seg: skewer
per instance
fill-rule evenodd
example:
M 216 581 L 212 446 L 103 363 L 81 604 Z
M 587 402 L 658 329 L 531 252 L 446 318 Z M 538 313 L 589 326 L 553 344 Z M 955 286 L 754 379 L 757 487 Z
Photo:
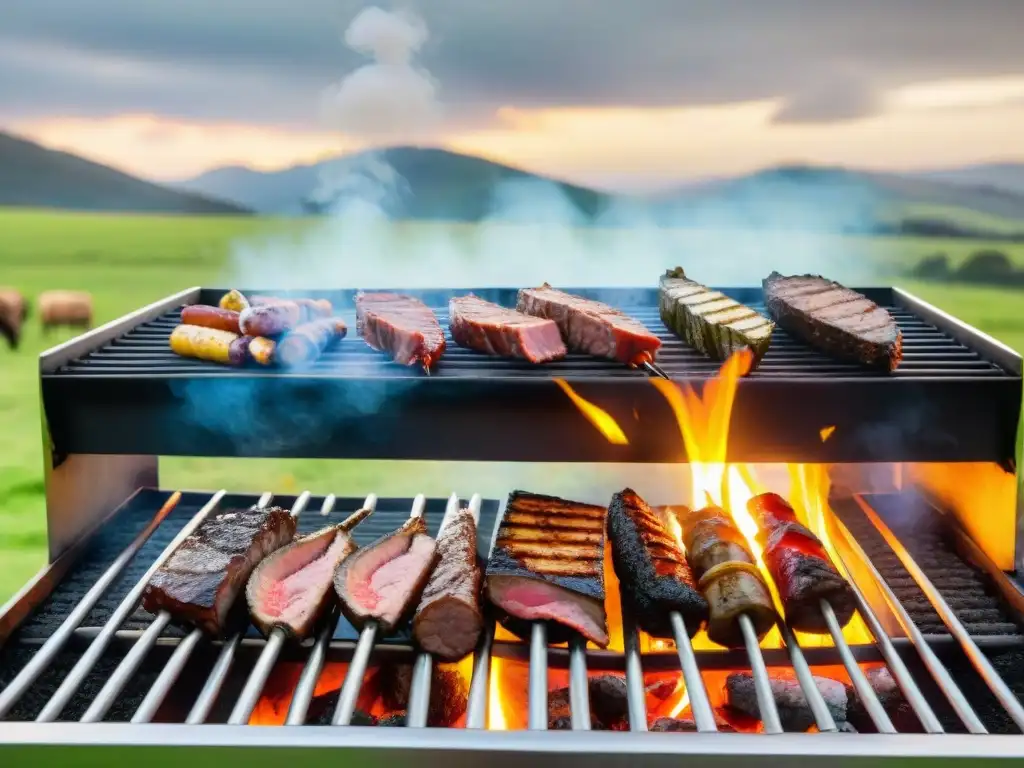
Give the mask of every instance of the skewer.
M 702 732 L 717 732 L 717 727 L 715 715 L 709 699 L 684 620 L 680 612 L 672 611 L 669 616 L 686 689 L 690 697 L 691 709 L 697 729 Z
M 867 504 L 862 503 L 861 507 L 925 595 L 952 635 L 956 639 L 976 670 L 1018 727 L 1024 730 L 1024 708 L 970 636 L 936 587 L 920 568 L 888 527 Z
M 287 725 L 300 725 L 304 724 L 316 686 L 326 660 L 327 649 L 337 629 L 340 617 L 328 621 L 318 635 L 300 677 L 293 695 L 285 723 Z M 377 503 L 376 494 L 370 494 L 364 500 L 363 507 L 372 513 Z
M 64 621 L 39 649 L 21 670 L 0 693 L 0 720 L 6 715 L 44 670 L 48 668 L 78 627 L 85 619 L 105 592 L 179 502 L 182 494 L 177 490 L 166 501 L 150 522 L 115 560 L 83 597 Z M 206 506 L 217 503 L 225 492 L 220 490 Z M 196 516 L 205 514 L 208 510 L 205 506 Z
M 847 579 L 855 596 L 861 616 L 866 620 L 890 671 L 895 678 L 926 732 L 931 733 L 945 733 L 944 729 L 914 680 L 867 601 L 863 593 L 853 579 Z M 833 515 L 833 522 L 840 530 L 854 554 L 865 562 L 866 555 L 862 552 L 858 553 L 859 545 L 851 544 L 845 526 Z M 900 619 L 901 623 L 909 624 L 920 638 L 920 634 L 907 616 L 907 622 Z M 971 710 L 970 713 L 983 730 L 971 732 L 982 733 L 987 732 Z M 842 554 L 837 549 L 836 554 L 844 566 Z M 918 641 L 911 636 L 911 641 L 920 649 Z M 931 669 L 928 660 L 923 661 Z M 943 683 L 937 680 L 942 688 Z M 847 574 L 851 570 L 847 567 Z
M 222 646 L 216 662 L 186 719 L 186 725 L 199 725 L 205 722 L 228 675 L 232 666 L 235 652 L 240 644 L 242 636 L 242 632 L 237 632 L 226 642 Z
M 751 668 L 760 715 L 766 734 L 781 734 L 783 731 L 771 687 L 770 680 L 755 630 L 751 621 L 746 614 L 741 614 L 738 620 L 742 631 Z
M 256 704 L 284 644 L 287 637 L 286 631 L 276 626 L 272 631 L 228 719 L 228 724 L 239 725 L 248 723 Z M 364 508 L 355 512 L 340 524 L 343 530 L 347 531 L 363 520 L 369 514 Z M 333 509 L 336 499 L 335 495 L 330 495 L 325 498 L 320 511 L 321 516 L 328 516 Z
M 654 362 L 649 360 L 642 363 L 642 367 L 654 376 L 665 379 L 670 380 L 670 376 L 659 366 Z
M 572 730 L 591 730 L 589 691 L 586 656 L 586 641 L 582 636 L 574 635 L 569 642 L 569 677 L 570 718 Z
M 814 681 L 812 672 L 794 635 L 787 625 L 780 620 L 778 626 L 797 678 L 813 716 L 817 727 L 820 732 L 837 732 L 838 728 L 828 708 L 820 691 Z
M 361 632 L 355 651 L 340 692 L 338 704 L 332 719 L 332 725 L 349 725 L 353 714 L 379 627 L 375 619 L 366 622 Z M 426 500 L 424 494 L 416 495 L 410 515 L 410 519 L 423 516 Z
M 529 659 L 529 674 L 528 693 L 529 699 L 528 726 L 529 730 L 547 730 L 548 722 L 548 684 L 547 679 L 548 667 L 547 628 L 545 623 L 541 621 L 532 623 Z
M 407 706 L 406 727 L 427 727 L 434 661 L 432 655 L 421 651 L 417 656 L 413 667 Z M 438 533 L 438 538 L 459 511 L 459 496 L 453 493 L 450 497 Z M 478 523 L 482 498 L 478 494 L 473 496 L 469 505 L 469 510 L 474 519 L 474 523 Z
M 474 655 L 472 679 L 468 695 L 466 729 L 486 729 L 488 725 L 488 707 L 492 649 L 495 629 L 494 622 L 485 617 L 485 627 L 481 641 Z
M 146 695 L 132 719 L 131 723 L 148 723 L 156 713 L 190 658 L 193 651 L 203 637 L 203 631 L 195 627 L 180 643 Z M 140 654 L 139 662 L 155 643 L 158 638 L 155 634 L 148 642 L 145 633 L 132 649 L 132 653 L 136 652 Z M 270 492 L 264 492 L 257 501 L 257 506 L 265 507 L 271 503 L 274 495 Z M 157 617 L 157 621 L 166 614 L 167 621 L 171 618 L 167 611 L 161 611 Z M 121 691 L 120 687 L 111 693 L 115 696 Z M 127 655 L 122 662 L 122 666 L 129 660 Z M 133 670 L 121 685 L 123 687 Z M 83 722 L 90 722 L 85 720 L 83 715 Z
M 646 693 L 638 632 L 635 620 L 628 606 L 624 604 L 622 606 L 626 688 L 629 723 L 631 731 L 642 732 L 647 731 Z
M 122 601 L 93 641 L 36 718 L 36 722 L 52 722 L 56 720 L 106 649 L 117 630 L 136 608 L 148 583 L 156 572 L 178 547 L 212 512 L 226 492 L 220 490 L 173 539 Z

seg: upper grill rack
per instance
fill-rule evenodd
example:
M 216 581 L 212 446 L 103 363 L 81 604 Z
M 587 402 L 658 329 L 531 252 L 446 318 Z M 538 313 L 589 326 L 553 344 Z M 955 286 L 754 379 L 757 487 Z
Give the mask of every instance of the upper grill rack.
M 98 597 L 142 549 L 168 519 L 182 495 L 163 493 L 161 509 L 17 675 L 0 690 L 0 718 L 7 715 L 58 656 Z M 125 595 L 87 649 L 35 717 L 37 723 L 54 722 L 68 706 L 126 618 L 132 614 L 151 575 L 189 532 L 226 500 L 222 490 L 208 499 L 176 533 Z M 947 670 L 918 631 L 844 526 L 836 521 L 837 528 L 897 614 L 941 695 L 947 700 L 970 733 L 987 733 L 986 727 Z M 946 601 L 898 543 L 893 549 L 966 653 L 983 681 L 1018 727 L 1024 728 L 1024 709 L 957 620 Z M 156 646 L 170 618 L 163 614 L 156 616 L 98 690 L 91 693 L 87 708 L 77 719 L 84 723 L 101 720 Z M 928 701 L 858 588 L 860 610 L 876 638 L 878 648 L 927 734 L 948 732 L 931 707 L 936 701 Z M 150 723 L 202 638 L 197 630 L 173 644 L 174 650 L 131 718 L 134 724 Z M 547 728 L 548 668 L 550 654 L 542 624 L 535 624 L 530 644 L 529 727 L 534 730 Z M 219 645 L 218 657 L 187 718 L 187 725 L 207 723 L 217 699 L 228 694 L 226 683 L 240 647 L 240 633 Z M 632 732 L 647 730 L 643 665 L 634 628 L 628 618 L 624 629 L 626 648 L 623 660 Z M 262 643 L 258 658 L 231 707 L 228 724 L 246 724 L 283 645 L 272 640 Z M 676 637 L 682 673 L 690 697 L 697 731 L 716 731 L 714 714 L 709 707 L 701 670 L 681 625 Z M 488 632 L 477 650 L 469 693 L 466 723 L 468 729 L 487 728 L 493 632 Z M 332 637 L 330 622 L 309 650 L 286 724 L 302 725 Z M 374 631 L 363 630 L 348 668 L 333 724 L 347 725 L 375 643 Z M 898 732 L 865 678 L 836 625 L 831 630 L 838 651 L 872 723 L 882 733 Z M 582 643 L 569 644 L 571 730 L 590 729 L 587 672 L 588 653 Z M 788 632 L 784 632 L 791 659 L 820 731 L 835 731 L 837 726 L 815 686 L 808 683 L 809 671 L 800 648 Z M 425 726 L 431 679 L 429 655 L 418 655 L 409 692 L 407 725 L 414 728 Z M 782 733 L 760 649 L 755 641 L 747 650 L 766 733 Z M 335 512 L 336 500 L 332 495 L 317 501 L 306 491 L 291 503 L 293 515 L 317 517 Z M 436 511 L 439 503 L 419 496 L 411 504 L 411 514 L 421 514 L 429 507 Z M 891 533 L 870 507 L 862 508 L 882 536 L 890 541 Z M 664 747 L 677 754 L 689 751 L 689 740 L 682 739 Z M 374 507 L 378 500 L 371 494 L 362 504 L 346 502 L 345 507 Z M 256 503 L 269 504 L 274 496 L 265 492 Z M 476 496 L 470 505 L 483 506 Z M 6 732 L 0 725 L 0 741 Z
M 221 290 L 193 289 L 164 300 L 42 355 L 41 382 L 45 418 L 57 460 L 66 453 L 404 459 L 478 461 L 676 462 L 686 453 L 670 407 L 642 370 L 576 355 L 545 367 L 492 358 L 450 345 L 433 375 L 392 363 L 357 339 L 354 331 L 310 371 L 271 372 L 264 369 L 238 369 L 176 357 L 167 341 L 184 303 L 217 303 Z M 778 331 L 775 344 L 757 370 L 739 383 L 729 443 L 729 462 L 799 461 L 804 462 L 916 461 L 992 461 L 1012 466 L 1022 395 L 1020 358 L 1007 348 L 897 290 L 877 289 L 865 292 L 895 313 L 905 333 L 905 364 L 892 376 L 833 361 Z M 700 386 L 718 369 L 661 327 L 654 290 L 577 290 L 581 294 L 601 298 L 641 319 L 666 342 L 658 362 L 671 379 Z M 567 381 L 577 393 L 612 415 L 628 441 L 613 445 L 599 436 L 555 380 Z M 330 299 L 352 326 L 354 291 L 305 293 Z M 414 291 L 446 321 L 447 299 L 468 291 Z M 515 305 L 514 289 L 484 289 L 473 292 L 507 306 Z M 757 305 L 760 291 L 727 288 L 736 298 Z M 820 429 L 837 427 L 827 443 L 820 441 Z

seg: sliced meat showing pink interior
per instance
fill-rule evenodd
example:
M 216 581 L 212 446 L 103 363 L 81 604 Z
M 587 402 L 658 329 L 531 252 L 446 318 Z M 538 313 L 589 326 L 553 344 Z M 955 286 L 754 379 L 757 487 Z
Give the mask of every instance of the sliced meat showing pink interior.
M 608 646 L 609 641 L 603 604 L 599 601 L 549 583 L 532 578 L 508 575 L 490 575 L 487 582 L 488 597 L 492 603 L 511 615 L 529 621 L 555 621 L 570 626 L 589 640 L 602 647 Z
M 422 534 L 410 535 L 395 534 L 362 551 L 349 564 L 344 576 L 342 598 L 350 612 L 358 618 L 378 620 L 386 629 L 391 629 L 418 600 L 436 560 L 436 543 L 431 537 Z

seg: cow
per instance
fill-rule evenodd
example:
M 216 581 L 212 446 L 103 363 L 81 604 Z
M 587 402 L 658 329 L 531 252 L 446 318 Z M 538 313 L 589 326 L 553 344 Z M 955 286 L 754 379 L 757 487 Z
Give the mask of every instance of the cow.
M 3 336 L 12 350 L 16 350 L 19 345 L 24 323 L 29 313 L 29 304 L 20 291 L 12 288 L 0 287 L 0 336 Z
M 52 290 L 41 294 L 38 299 L 39 311 L 43 331 L 46 332 L 55 327 L 68 326 L 91 328 L 93 320 L 93 302 L 90 294 L 82 291 Z

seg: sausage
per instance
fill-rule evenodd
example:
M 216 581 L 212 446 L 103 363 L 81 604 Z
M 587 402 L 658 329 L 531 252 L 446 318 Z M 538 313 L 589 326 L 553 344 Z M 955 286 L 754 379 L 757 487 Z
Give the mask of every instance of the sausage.
M 673 508 L 682 529 L 688 559 L 698 580 L 698 585 L 709 605 L 708 637 L 714 642 L 729 648 L 744 647 L 744 638 L 739 623 L 739 615 L 748 615 L 759 639 L 765 636 L 776 623 L 776 613 L 772 597 L 742 534 L 725 511 L 715 506 L 695 512 Z
M 219 308 L 239 312 L 249 307 L 249 302 L 242 293 L 235 289 L 233 289 L 222 296 L 219 302 Z
M 263 366 L 268 366 L 274 363 L 276 343 L 268 338 L 256 336 L 258 337 L 243 337 L 251 339 L 248 345 L 248 355 L 250 359 Z
M 347 332 L 346 324 L 339 318 L 325 318 L 302 324 L 284 336 L 277 345 L 276 354 L 276 361 L 283 366 L 292 367 L 313 364 L 330 344 L 343 338 Z
M 242 338 L 237 334 L 222 330 L 193 325 L 182 324 L 175 328 L 170 337 L 170 346 L 173 352 L 182 356 L 231 365 L 242 365 L 245 361 L 245 353 L 244 346 L 240 348 L 238 343 Z
M 302 322 L 303 312 L 299 305 L 293 302 L 283 302 L 279 303 L 251 306 L 240 313 L 239 325 L 242 334 L 256 336 L 276 336 L 294 328 Z
M 329 300 L 323 299 L 318 300 L 305 298 L 288 299 L 270 296 L 257 295 L 252 297 L 251 302 L 252 306 L 266 306 L 285 303 L 295 303 L 301 307 L 303 312 L 303 322 L 323 318 L 331 317 L 334 313 L 333 306 Z
M 183 308 L 181 318 L 182 324 L 200 326 L 240 334 L 239 312 L 206 305 L 190 305 Z

